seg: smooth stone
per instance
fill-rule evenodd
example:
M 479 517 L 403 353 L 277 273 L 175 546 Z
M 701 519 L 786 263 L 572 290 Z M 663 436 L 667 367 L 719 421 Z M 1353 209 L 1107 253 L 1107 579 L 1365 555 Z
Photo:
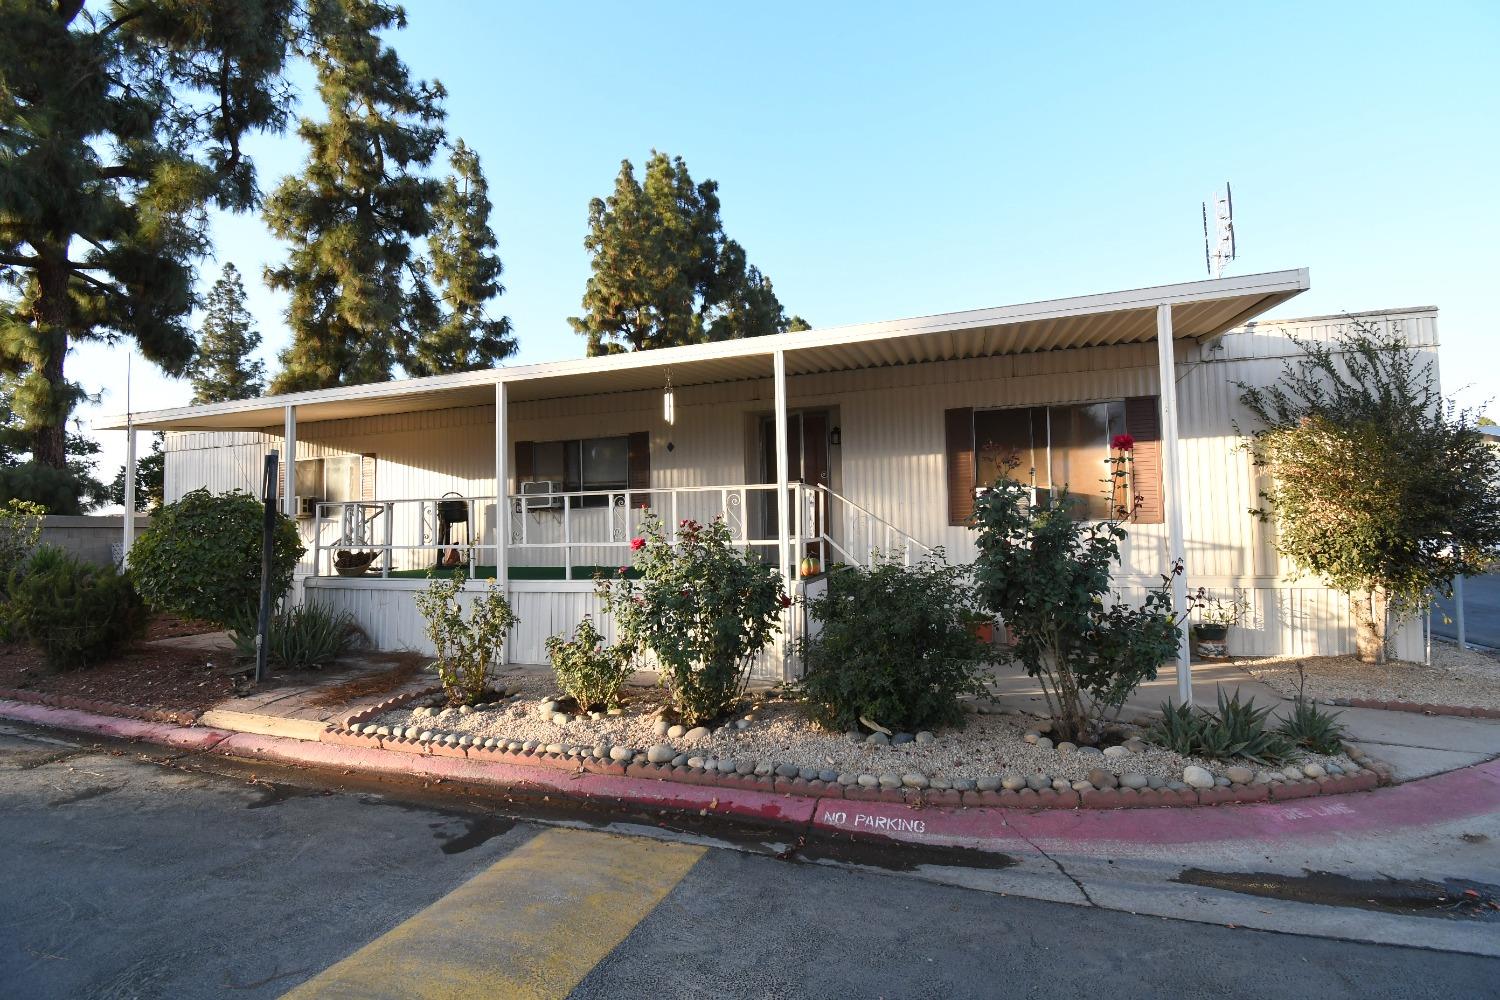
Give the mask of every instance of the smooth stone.
M 610 759 L 614 761 L 626 761 L 632 759 L 634 755 L 633 750 L 627 747 L 615 746 L 610 748 L 609 753 Z
M 1157 775 L 1153 775 L 1148 778 L 1148 786 L 1152 789 L 1161 789 L 1167 787 L 1167 780 Z
M 1036 744 L 1041 735 L 1037 730 L 1031 730 L 1024 733 L 1022 739 L 1029 744 Z
M 934 743 L 936 738 L 935 734 L 929 731 L 920 731 L 915 736 L 915 743 L 922 745 L 928 745 Z
M 1213 774 L 1203 767 L 1195 765 L 1190 765 L 1183 770 L 1182 780 L 1186 785 L 1193 788 L 1202 789 L 1213 787 L 1215 783 Z
M 976 788 L 979 791 L 995 791 L 1000 788 L 1004 780 L 1001 776 L 995 775 L 988 775 L 977 779 Z
M 1131 773 L 1123 774 L 1119 779 L 1121 786 L 1138 790 L 1149 787 L 1149 780 L 1147 776 L 1137 773 Z
M 459 738 L 457 734 L 451 733 L 447 733 L 443 738 L 443 743 L 446 745 L 457 746 L 459 742 Z
M 1102 752 L 1106 758 L 1115 759 L 1130 755 L 1131 751 L 1122 745 L 1106 747 Z
M 772 775 L 774 772 L 774 765 L 769 762 L 760 762 L 756 764 L 754 772 L 756 776 L 763 777 Z
M 551 721 L 555 726 L 564 727 L 569 723 L 570 719 L 565 713 L 559 712 L 554 712 L 551 717 Z
M 1228 787 L 1232 785 L 1228 778 L 1221 775 L 1215 776 L 1215 786 L 1220 787 Z
M 708 738 L 711 734 L 709 729 L 700 726 L 689 730 L 685 733 L 683 738 L 690 743 L 696 743 Z
M 670 726 L 666 719 L 658 718 L 653 725 L 653 730 L 656 735 L 666 735 Z
M 1068 780 L 1061 778 L 1057 778 L 1052 780 L 1052 788 L 1061 791 L 1068 790 L 1071 788 L 1071 784 Z
M 783 763 L 775 767 L 775 774 L 780 777 L 789 778 L 797 777 L 800 773 L 800 768 L 794 764 L 788 763 Z
M 499 745 L 499 741 L 495 738 L 487 738 L 484 742 L 484 748 L 493 749 Z
M 930 782 L 926 775 L 915 772 L 904 774 L 901 778 L 901 784 L 906 787 L 921 789 L 929 788 Z
M 601 759 L 607 759 L 610 754 L 611 745 L 607 742 L 596 743 L 592 748 L 592 756 Z
M 1133 753 L 1143 753 L 1146 748 L 1145 743 L 1138 739 L 1131 739 L 1125 741 L 1122 745 L 1129 751 Z
M 844 733 L 845 742 L 851 744 L 858 744 L 864 742 L 865 737 L 861 732 L 854 731 Z
M 733 758 L 724 758 L 717 761 L 717 769 L 720 774 L 729 774 L 736 773 L 738 768 L 738 761 Z
M 1082 792 L 1087 791 L 1094 790 L 1094 787 L 1090 781 L 1080 779 L 1071 783 L 1071 788 L 1076 791 Z
M 958 778 L 953 781 L 953 789 L 960 791 L 972 791 L 977 790 L 977 783 L 975 779 L 969 778 Z
M 523 750 L 528 753 L 532 753 L 540 746 L 539 742 L 533 739 L 534 740 L 527 740 L 523 745 Z
M 1050 734 L 1054 728 L 1052 720 L 1042 720 L 1035 725 L 1033 729 L 1042 734 Z
M 1327 772 L 1324 767 L 1316 763 L 1310 763 L 1304 766 L 1303 771 L 1306 777 L 1315 779 L 1326 776 Z
M 555 755 L 560 755 L 564 754 L 564 746 L 556 743 L 547 744 L 546 751 L 547 753 Z
M 757 766 L 756 761 L 749 759 L 739 759 L 736 764 L 735 773 L 747 776 L 755 773 Z
M 553 701 L 543 701 L 537 708 L 538 715 L 544 717 L 550 717 L 558 708 L 557 702 Z M 446 710 L 441 714 L 446 715 L 448 710 Z
M 683 737 L 687 731 L 683 725 L 671 725 L 665 729 L 665 735 L 674 739 Z
M 381 726 L 376 729 L 376 736 L 388 737 L 392 735 L 390 727 L 385 726 Z
M 352 733 L 358 734 L 366 729 L 366 725 L 362 723 L 354 723 L 347 728 Z
M 952 787 L 951 783 L 946 779 L 939 777 L 933 777 L 929 779 L 931 788 L 935 790 L 947 790 Z
M 1180 781 L 1173 780 L 1168 783 L 1166 787 L 1170 790 L 1178 791 L 1187 789 L 1189 787 L 1186 784 Z
M 658 744 L 648 749 L 647 754 L 648 763 L 661 764 L 670 762 L 677 754 L 675 748 L 668 744 Z
M 1231 783 L 1238 784 L 1250 784 L 1254 779 L 1255 773 L 1252 769 L 1242 766 L 1231 766 L 1225 770 L 1225 775 Z
M 846 787 L 852 785 L 857 784 L 859 775 L 851 772 L 842 772 L 838 774 L 836 779 L 838 784 Z
M 430 742 L 433 738 L 433 733 L 429 730 L 424 730 L 419 733 L 418 738 L 419 742 Z
M 1330 762 L 1326 767 L 1327 774 L 1332 775 L 1342 775 L 1344 772 L 1344 768 L 1338 764 Z
M 688 766 L 695 769 L 703 769 L 706 762 L 704 758 L 700 756 L 690 756 L 687 761 Z
M 606 712 L 607 716 L 615 717 L 622 716 L 624 712 L 623 708 L 617 707 L 609 707 Z
M 1006 772 L 1000 779 L 999 786 L 1006 790 L 1017 791 L 1027 785 L 1025 777 L 1015 772 Z M 984 790 L 982 784 L 980 790 Z
M 1118 787 L 1118 778 L 1114 773 L 1102 768 L 1093 768 L 1088 771 L 1086 778 L 1095 788 L 1104 789 Z
M 884 773 L 879 776 L 879 783 L 882 788 L 899 788 L 902 784 L 901 778 L 897 775 L 893 773 Z
M 838 772 L 827 769 L 819 769 L 816 774 L 816 779 L 826 784 L 835 783 L 838 777 Z
M 809 781 L 817 779 L 819 773 L 819 769 L 811 767 L 803 767 L 798 770 L 798 775 L 802 780 Z
M 737 720 L 733 723 L 733 727 L 738 730 L 744 730 L 748 728 L 749 724 L 746 720 L 742 719 L 741 720 Z
M 1035 740 L 1034 744 L 1037 748 L 1045 750 L 1048 749 L 1052 749 L 1054 745 L 1052 740 L 1047 737 L 1043 736 Z
M 1283 769 L 1282 774 L 1286 780 L 1299 780 L 1304 777 L 1304 772 L 1299 766 L 1291 765 Z
M 1063 741 L 1057 744 L 1055 748 L 1059 754 L 1065 756 L 1072 753 L 1078 749 L 1077 744 L 1067 741 Z
M 473 713 L 475 709 L 471 706 L 466 704 L 459 706 L 458 711 L 460 715 L 469 715 Z
M 902 732 L 895 734 L 891 741 L 893 745 L 899 745 L 912 743 L 916 740 L 914 734 Z
M 1045 773 L 1037 772 L 1027 777 L 1026 782 L 1027 787 L 1035 791 L 1040 791 L 1052 787 L 1051 780 Z
M 758 716 L 755 712 L 751 712 L 744 715 L 741 721 L 748 723 L 757 721 Z
M 876 745 L 885 746 L 890 744 L 890 737 L 883 733 L 876 733 L 871 734 L 865 738 L 865 743 Z
M 860 787 L 869 788 L 873 788 L 879 785 L 879 780 L 875 775 L 867 773 L 862 773 L 857 776 L 857 782 Z
M 682 767 L 687 765 L 688 761 L 688 756 L 685 754 L 677 754 L 671 761 L 672 766 L 677 767 Z
M 1102 756 L 1102 752 L 1099 748 L 1090 746 L 1081 746 L 1077 752 L 1081 755 L 1095 755 Z

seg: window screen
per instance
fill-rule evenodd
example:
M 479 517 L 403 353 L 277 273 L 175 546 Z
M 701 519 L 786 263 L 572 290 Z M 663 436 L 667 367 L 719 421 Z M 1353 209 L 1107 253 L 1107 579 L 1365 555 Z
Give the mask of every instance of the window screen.
M 1111 516 L 1119 499 L 1111 488 L 1110 444 L 1112 436 L 1124 432 L 1124 401 L 1111 401 L 1099 403 L 976 411 L 974 419 L 976 482 L 985 487 L 1004 475 L 1033 488 L 1033 503 L 1048 503 L 1066 487 L 1075 501 L 1074 512 L 1082 518 L 1101 519 Z

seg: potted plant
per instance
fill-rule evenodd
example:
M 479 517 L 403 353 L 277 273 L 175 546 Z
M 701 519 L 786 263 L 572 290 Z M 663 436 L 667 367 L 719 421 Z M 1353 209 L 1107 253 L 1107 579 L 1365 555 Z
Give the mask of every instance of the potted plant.
M 977 611 L 967 611 L 962 614 L 962 618 L 970 633 L 981 642 L 987 646 L 993 645 L 995 640 L 995 622 L 991 616 Z
M 1200 657 L 1211 658 L 1223 658 L 1229 656 L 1227 638 L 1230 627 L 1238 622 L 1249 608 L 1241 593 L 1237 592 L 1230 598 L 1211 598 L 1202 600 L 1198 605 L 1198 621 L 1191 627 L 1195 650 Z

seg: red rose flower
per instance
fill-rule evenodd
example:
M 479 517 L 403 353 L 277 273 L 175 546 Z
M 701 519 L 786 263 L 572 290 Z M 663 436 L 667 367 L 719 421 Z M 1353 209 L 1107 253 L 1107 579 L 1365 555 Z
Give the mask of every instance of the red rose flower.
M 1111 443 L 1112 449 L 1120 451 L 1131 451 L 1134 445 L 1134 441 L 1132 436 L 1128 434 L 1120 434 L 1113 437 Z
M 781 595 L 778 600 L 782 608 L 788 608 L 791 606 L 792 602 L 791 598 L 785 595 Z
M 631 540 L 630 544 L 632 551 L 638 551 L 645 547 L 647 541 L 642 537 L 636 537 Z

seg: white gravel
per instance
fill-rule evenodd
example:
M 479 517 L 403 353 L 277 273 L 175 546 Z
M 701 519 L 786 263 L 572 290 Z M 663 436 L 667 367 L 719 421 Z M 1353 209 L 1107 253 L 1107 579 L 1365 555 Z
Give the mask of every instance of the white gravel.
M 1432 665 L 1395 660 L 1384 664 L 1362 664 L 1355 656 L 1282 657 L 1242 661 L 1243 668 L 1285 697 L 1295 696 L 1298 688 L 1298 664 L 1305 670 L 1307 695 L 1320 700 L 1361 698 L 1466 707 L 1500 709 L 1500 656 L 1476 650 L 1460 650 L 1455 643 L 1435 642 L 1432 648 Z
M 1215 762 L 1183 757 L 1151 745 L 1117 758 L 1078 751 L 1066 753 L 1027 742 L 1023 737 L 1043 720 L 994 706 L 1010 714 L 969 714 L 966 727 L 940 730 L 931 744 L 910 743 L 887 746 L 850 742 L 845 734 L 825 730 L 810 722 L 796 704 L 758 691 L 748 694 L 740 712 L 755 716 L 743 730 L 726 724 L 694 744 L 656 733 L 656 713 L 664 701 L 658 687 L 627 686 L 623 714 L 597 719 L 574 717 L 563 727 L 539 716 L 537 706 L 559 693 L 548 675 L 518 672 L 499 679 L 513 698 L 493 707 L 465 714 L 450 710 L 434 719 L 416 705 L 384 713 L 373 725 L 411 727 L 484 739 L 492 738 L 591 748 L 603 744 L 643 751 L 665 742 L 685 756 L 792 765 L 836 772 L 903 775 L 914 772 L 951 781 L 963 778 L 977 779 L 1014 772 L 1024 776 L 1041 772 L 1058 779 L 1083 780 L 1094 767 L 1119 775 L 1133 773 L 1166 781 L 1180 781 L 1184 767 L 1196 763 L 1219 775 L 1236 762 Z M 1307 756 L 1301 762 L 1352 766 L 1347 756 Z

